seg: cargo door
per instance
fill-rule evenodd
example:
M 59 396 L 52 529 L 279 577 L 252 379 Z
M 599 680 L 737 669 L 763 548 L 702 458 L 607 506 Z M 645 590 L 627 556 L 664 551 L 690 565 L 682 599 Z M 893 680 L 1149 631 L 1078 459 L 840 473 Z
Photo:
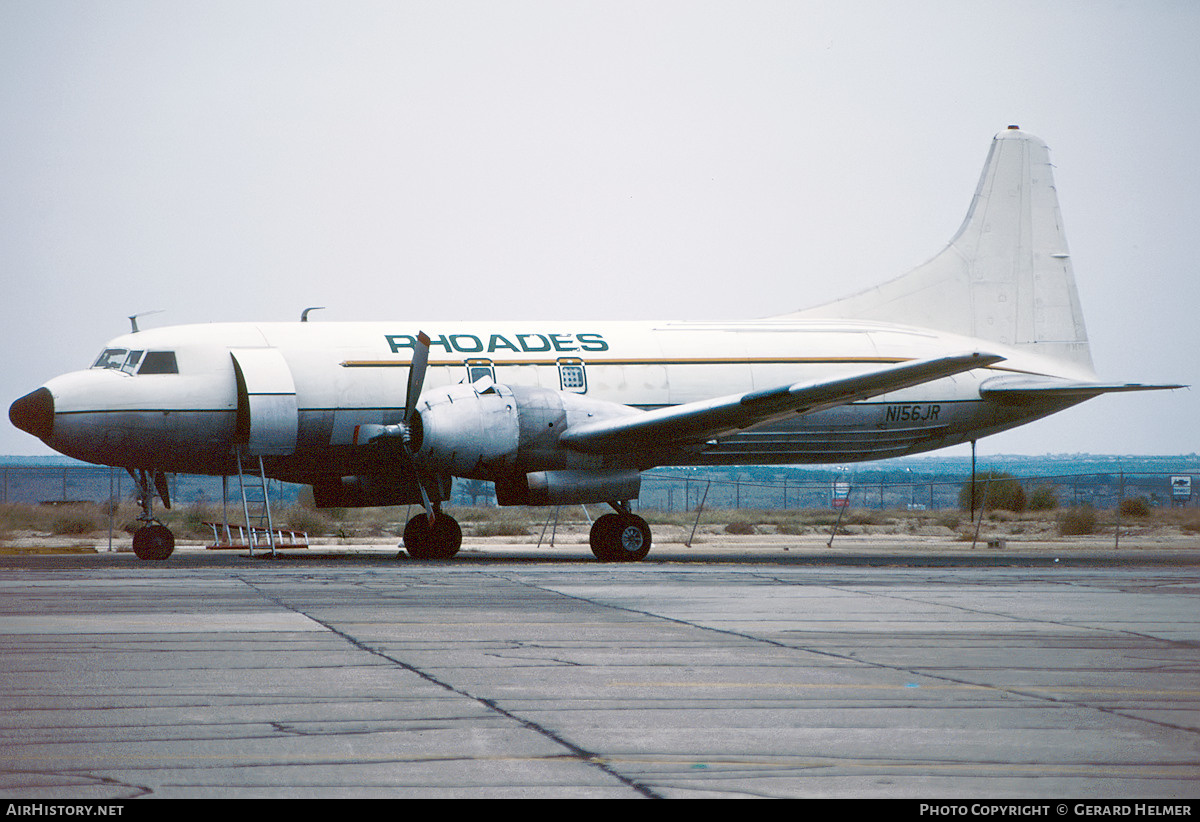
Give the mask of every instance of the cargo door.
M 290 369 L 280 352 L 272 347 L 251 349 L 236 349 L 231 352 L 237 379 L 238 404 L 237 415 L 237 439 L 248 454 L 257 456 L 288 455 L 295 453 L 298 433 L 298 406 L 294 381 Z

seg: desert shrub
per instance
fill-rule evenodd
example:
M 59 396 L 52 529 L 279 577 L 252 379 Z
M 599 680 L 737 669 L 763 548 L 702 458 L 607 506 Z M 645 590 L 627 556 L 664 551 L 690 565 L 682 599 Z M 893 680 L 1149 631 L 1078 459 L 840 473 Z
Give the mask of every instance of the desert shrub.
M 843 520 L 843 524 L 860 525 L 886 525 L 889 521 L 889 517 L 887 513 L 879 511 L 867 509 L 854 509 L 847 512 Z
M 1180 518 L 1179 527 L 1183 533 L 1192 534 L 1196 534 L 1200 533 L 1200 518 L 1194 514 Z
M 56 508 L 49 524 L 50 532 L 57 535 L 79 535 L 107 529 L 108 525 L 107 518 L 102 516 L 100 511 L 95 505 L 81 505 Z
M 975 489 L 974 494 L 975 507 L 990 510 L 1004 510 L 1016 512 L 1025 511 L 1027 504 L 1026 494 L 1020 483 L 1010 474 L 1003 472 L 984 472 L 976 475 L 974 485 Z M 969 481 L 963 485 L 959 495 L 959 507 L 964 510 L 970 510 L 972 501 L 972 483 Z
M 529 529 L 524 523 L 508 520 L 494 520 L 490 521 L 481 521 L 474 526 L 474 535 L 482 537 L 511 536 L 524 536 L 530 533 Z
M 1148 501 L 1142 497 L 1130 497 L 1122 500 L 1119 507 L 1120 514 L 1124 516 L 1141 518 L 1145 518 L 1151 516 L 1151 508 Z
M 962 520 L 961 515 L 955 512 L 941 512 L 936 515 L 935 520 L 937 524 L 952 530 L 957 530 Z
M 324 511 L 298 504 L 282 512 L 281 520 L 284 527 L 291 530 L 301 531 L 311 536 L 323 536 L 333 533 L 335 526 L 335 520 Z
M 43 520 L 36 508 L 28 505 L 5 503 L 0 506 L 0 533 L 7 533 L 19 530 L 36 530 L 42 527 Z
M 465 532 L 482 537 L 523 536 L 540 532 L 547 522 L 553 519 L 555 515 L 553 508 L 499 507 L 480 506 L 455 508 L 451 513 L 460 520 Z M 559 523 L 567 522 L 575 513 L 564 509 L 559 512 Z
M 1037 488 L 1030 497 L 1028 507 L 1032 511 L 1045 511 L 1057 509 L 1058 503 L 1055 487 L 1050 485 L 1042 485 Z
M 1096 533 L 1097 519 L 1095 510 L 1089 506 L 1067 508 L 1058 518 L 1058 530 L 1061 535 L 1084 535 Z
M 1167 507 L 1155 509 L 1155 519 L 1168 527 L 1178 527 L 1182 533 L 1191 535 L 1200 533 L 1200 508 Z
M 221 508 L 201 502 L 196 502 L 185 508 L 175 508 L 169 517 L 170 521 L 166 523 L 176 531 L 177 538 L 211 538 L 212 532 L 210 527 L 206 523 L 215 521 L 220 523 L 222 516 Z M 156 515 L 164 518 L 169 515 L 164 511 L 156 508 Z M 230 511 L 234 511 L 234 506 L 230 505 Z
M 790 519 L 800 526 L 811 526 L 824 527 L 833 525 L 838 519 L 838 511 L 826 509 L 805 509 L 800 511 L 792 512 Z
M 739 535 L 749 535 L 755 533 L 754 525 L 748 521 L 744 520 L 733 520 L 726 525 L 725 530 L 726 534 Z

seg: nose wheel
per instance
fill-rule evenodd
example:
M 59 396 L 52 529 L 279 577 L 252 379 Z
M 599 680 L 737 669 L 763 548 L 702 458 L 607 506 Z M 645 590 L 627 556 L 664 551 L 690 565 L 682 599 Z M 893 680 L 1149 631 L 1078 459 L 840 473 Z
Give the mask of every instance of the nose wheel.
M 143 560 L 163 560 L 168 558 L 173 552 L 175 540 L 172 532 L 166 526 L 156 523 L 141 527 L 133 535 L 133 549 L 136 556 Z

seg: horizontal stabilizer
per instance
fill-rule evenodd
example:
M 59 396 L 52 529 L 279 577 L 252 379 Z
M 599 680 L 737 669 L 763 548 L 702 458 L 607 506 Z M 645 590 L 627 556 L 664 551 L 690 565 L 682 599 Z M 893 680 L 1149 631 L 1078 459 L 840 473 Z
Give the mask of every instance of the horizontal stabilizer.
M 1004 357 L 978 352 L 961 355 L 905 362 L 831 381 L 800 383 L 709 400 L 661 408 L 643 413 L 590 422 L 572 427 L 561 436 L 560 442 L 570 448 L 587 453 L 608 454 L 672 447 L 719 438 L 756 425 L 795 414 L 805 414 L 842 405 L 1001 362 Z
M 1156 390 L 1169 390 L 1183 388 L 1188 386 L 1173 384 L 1152 385 L 1129 383 L 1104 383 L 1061 379 L 1052 377 L 1028 375 L 1000 376 L 986 381 L 979 387 L 982 398 L 1008 404 L 1024 404 L 1033 403 L 1043 399 L 1047 400 L 1076 398 L 1080 401 L 1108 393 Z

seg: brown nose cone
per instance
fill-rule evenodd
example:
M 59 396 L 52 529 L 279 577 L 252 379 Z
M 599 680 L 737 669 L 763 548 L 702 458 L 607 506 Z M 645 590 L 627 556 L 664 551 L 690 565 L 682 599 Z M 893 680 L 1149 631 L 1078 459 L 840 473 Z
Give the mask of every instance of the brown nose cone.
M 43 440 L 47 440 L 52 434 L 54 418 L 54 400 L 49 390 L 43 387 L 18 399 L 10 405 L 9 416 L 13 425 Z

